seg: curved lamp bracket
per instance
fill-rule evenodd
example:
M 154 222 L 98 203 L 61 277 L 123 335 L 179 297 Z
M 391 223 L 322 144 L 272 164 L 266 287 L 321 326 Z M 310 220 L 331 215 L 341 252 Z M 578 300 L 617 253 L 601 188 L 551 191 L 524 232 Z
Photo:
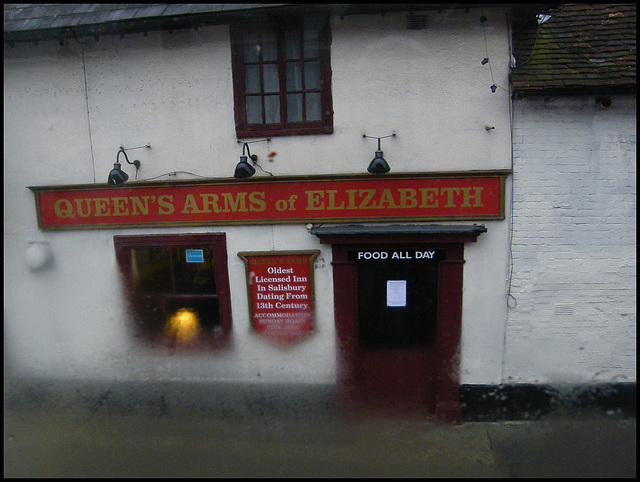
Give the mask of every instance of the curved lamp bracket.
M 135 166 L 136 170 L 136 180 L 138 170 L 141 164 L 139 160 L 130 161 L 127 155 L 126 151 L 124 147 L 120 146 L 117 155 L 116 159 L 116 163 L 114 163 L 114 168 L 110 172 L 108 178 L 108 185 L 119 185 L 123 184 L 128 180 L 129 176 L 121 169 L 120 158 L 120 153 L 124 154 L 125 159 L 127 163 Z M 131 148 L 128 150 L 143 148 L 149 148 L 152 147 L 148 144 L 140 147 Z
M 372 138 L 378 140 L 378 147 L 375 153 L 374 159 L 372 160 L 367 169 L 368 172 L 374 174 L 385 174 L 390 171 L 390 167 L 383 157 L 382 154 L 380 141 L 382 138 L 395 137 L 397 133 L 393 132 L 391 135 L 379 137 L 374 137 L 363 134 L 363 138 Z
M 265 171 L 257 164 L 258 156 L 250 153 L 249 144 L 251 141 L 247 142 L 243 142 L 243 150 L 239 162 L 236 166 L 234 173 L 234 177 L 237 179 L 244 179 L 252 176 L 256 171 L 254 166 L 258 166 L 262 171 L 272 176 L 272 173 Z M 266 139 L 251 142 L 267 142 L 271 139 Z M 253 166 L 248 162 L 248 158 L 252 160 Z M 237 140 L 239 144 L 241 141 Z

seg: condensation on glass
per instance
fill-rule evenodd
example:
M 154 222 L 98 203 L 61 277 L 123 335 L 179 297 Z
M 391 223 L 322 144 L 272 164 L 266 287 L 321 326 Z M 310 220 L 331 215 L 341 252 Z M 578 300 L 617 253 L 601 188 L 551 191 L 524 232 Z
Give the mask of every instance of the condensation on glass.
M 115 241 L 118 260 L 124 277 L 129 307 L 133 319 L 135 336 L 145 341 L 153 342 L 172 347 L 197 347 L 219 343 L 225 339 L 230 329 L 230 318 L 228 314 L 228 281 L 226 273 L 226 260 L 222 259 L 218 240 L 214 243 L 206 239 L 192 239 L 192 235 L 183 239 L 179 236 L 168 237 L 164 236 L 154 237 L 117 236 Z

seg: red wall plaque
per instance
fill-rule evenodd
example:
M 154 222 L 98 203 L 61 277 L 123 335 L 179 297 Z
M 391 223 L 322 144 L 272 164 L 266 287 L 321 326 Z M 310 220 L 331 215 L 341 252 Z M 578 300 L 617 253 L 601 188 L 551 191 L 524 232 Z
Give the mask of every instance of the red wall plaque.
M 265 252 L 242 252 L 237 254 L 245 263 L 246 267 L 250 314 L 254 331 L 280 344 L 286 345 L 300 340 L 313 331 L 314 323 L 314 298 L 313 263 L 320 251 Z
M 454 173 L 370 176 L 346 176 L 261 178 L 242 180 L 179 181 L 167 182 L 138 182 L 116 187 L 105 185 L 91 185 L 48 187 L 31 187 L 35 194 L 39 228 L 44 229 L 64 229 L 187 225 L 278 223 L 371 220 L 418 221 L 504 219 L 504 186 L 507 173 L 503 171 Z

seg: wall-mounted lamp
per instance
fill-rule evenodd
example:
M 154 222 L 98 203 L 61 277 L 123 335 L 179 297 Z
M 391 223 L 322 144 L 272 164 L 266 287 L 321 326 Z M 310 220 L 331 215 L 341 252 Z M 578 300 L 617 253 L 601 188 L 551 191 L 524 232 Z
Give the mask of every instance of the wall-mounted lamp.
M 31 270 L 36 271 L 41 269 L 48 265 L 52 260 L 52 252 L 48 241 L 27 241 L 28 245 L 25 254 L 25 259 Z
M 261 166 L 257 164 L 258 156 L 250 154 L 249 143 L 266 142 L 270 142 L 270 138 L 260 140 L 243 142 L 238 140 L 238 143 L 243 143 L 243 149 L 242 156 L 240 156 L 240 161 L 236 166 L 234 174 L 234 178 L 239 179 L 243 179 L 251 177 L 256 171 L 254 166 L 256 166 L 263 172 L 271 176 L 273 176 L 272 172 L 265 171 Z M 277 153 L 271 152 L 268 157 L 272 160 L 272 158 Z M 253 165 L 249 164 L 248 159 L 251 159 Z M 245 149 L 248 156 L 245 155 Z
M 387 136 L 379 137 L 373 137 L 363 134 L 363 137 L 377 139 L 378 141 L 378 148 L 375 152 L 374 158 L 369 165 L 367 169 L 368 172 L 374 174 L 384 174 L 390 172 L 390 167 L 382 156 L 383 152 L 381 150 L 380 139 L 385 138 L 392 137 L 396 137 L 395 131 L 393 134 Z
M 248 163 L 247 155 L 245 155 L 245 148 L 247 152 L 253 163 L 257 162 L 257 155 L 251 155 L 247 141 L 243 145 L 243 149 L 242 156 L 240 156 L 240 161 L 236 166 L 234 174 L 234 178 L 239 179 L 243 179 L 251 177 L 256 171 L 254 167 Z
M 128 163 L 135 166 L 136 170 L 136 179 L 137 177 L 137 172 L 141 164 L 139 160 L 129 161 L 126 150 L 130 150 L 142 148 L 151 148 L 150 144 L 139 147 L 126 149 L 121 146 L 117 154 L 116 163 L 114 163 L 114 168 L 110 172 L 108 178 L 108 185 L 120 185 L 126 182 L 130 177 L 121 169 L 121 165 L 119 161 L 120 154 L 123 153 L 127 162 Z
M 612 101 L 610 97 L 604 96 L 600 96 L 602 97 L 596 97 L 596 107 L 603 109 L 609 108 L 612 105 Z

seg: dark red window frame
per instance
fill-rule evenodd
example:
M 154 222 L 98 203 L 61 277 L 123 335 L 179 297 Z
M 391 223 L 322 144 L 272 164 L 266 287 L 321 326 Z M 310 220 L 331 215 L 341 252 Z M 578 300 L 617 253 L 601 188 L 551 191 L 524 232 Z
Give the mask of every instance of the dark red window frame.
M 125 293 L 125 297 L 130 305 L 129 308 L 135 311 L 140 300 L 136 291 L 132 274 L 132 264 L 131 249 L 140 248 L 153 248 L 172 247 L 191 248 L 206 247 L 211 249 L 216 289 L 214 293 L 206 295 L 199 294 L 187 295 L 182 294 L 178 295 L 167 294 L 166 297 L 169 301 L 172 297 L 185 299 L 191 297 L 195 299 L 206 297 L 215 298 L 218 304 L 218 314 L 222 331 L 221 336 L 207 338 L 191 347 L 196 348 L 214 348 L 227 346 L 231 334 L 232 322 L 226 242 L 226 235 L 222 233 L 199 233 L 197 234 L 155 235 L 122 235 L 114 236 L 114 242 L 116 258 L 122 274 Z M 141 336 L 137 332 L 135 336 Z
M 303 17 L 268 18 L 256 24 L 234 24 L 230 26 L 231 40 L 236 132 L 238 138 L 315 134 L 329 134 L 333 132 L 333 113 L 331 89 L 330 38 L 329 17 L 319 34 L 319 56 L 318 60 L 320 64 L 320 87 L 318 91 L 321 95 L 321 120 L 315 121 L 287 122 L 286 77 L 286 68 L 287 60 L 285 56 L 284 41 L 285 31 L 293 27 L 301 28 Z M 273 31 L 277 34 L 278 57 L 277 64 L 279 73 L 280 123 L 248 124 L 247 119 L 245 66 L 243 48 L 243 32 L 260 32 Z

